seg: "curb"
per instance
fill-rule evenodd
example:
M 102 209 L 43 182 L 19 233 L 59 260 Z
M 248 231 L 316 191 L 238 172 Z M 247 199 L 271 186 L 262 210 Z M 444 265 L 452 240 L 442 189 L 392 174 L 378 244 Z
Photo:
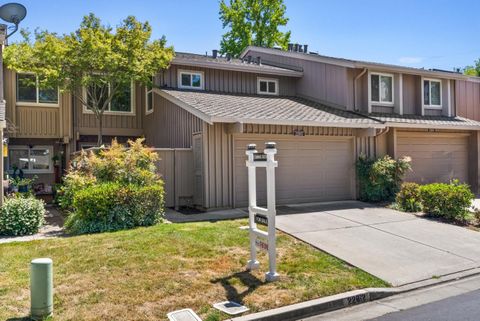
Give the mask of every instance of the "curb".
M 395 288 L 369 288 L 351 291 L 330 296 L 312 300 L 264 311 L 230 319 L 227 321 L 292 321 L 333 311 L 360 304 L 385 298 L 394 295 L 422 289 L 480 275 L 480 267 L 468 270 L 459 272 L 443 276 L 437 279 L 430 279 L 405 285 Z
M 294 304 L 274 309 L 230 319 L 227 320 L 232 321 L 254 321 L 258 320 L 267 321 L 285 321 L 296 320 L 316 315 L 375 300 L 383 298 L 399 293 L 399 290 L 392 288 L 366 288 L 368 289 L 356 290 L 335 295 Z

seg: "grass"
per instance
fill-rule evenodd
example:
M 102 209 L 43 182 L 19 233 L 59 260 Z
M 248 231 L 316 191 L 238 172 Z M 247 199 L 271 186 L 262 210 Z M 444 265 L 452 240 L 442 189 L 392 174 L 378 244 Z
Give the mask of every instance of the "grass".
M 261 270 L 254 273 L 247 273 L 244 268 L 248 259 L 248 233 L 238 227 L 248 224 L 246 220 L 209 223 L 163 224 L 151 227 L 119 232 L 0 245 L 0 320 L 21 320 L 29 313 L 29 261 L 38 257 L 51 257 L 54 262 L 54 320 L 165 320 L 167 312 L 182 308 L 192 308 L 205 320 L 212 321 L 228 318 L 211 307 L 213 303 L 228 299 L 244 303 L 254 312 L 360 288 L 388 286 L 384 282 L 323 252 L 317 250 L 285 234 L 278 233 L 278 271 L 281 275 L 280 282 L 264 283 L 264 274 L 268 266 L 265 254 L 260 254 Z

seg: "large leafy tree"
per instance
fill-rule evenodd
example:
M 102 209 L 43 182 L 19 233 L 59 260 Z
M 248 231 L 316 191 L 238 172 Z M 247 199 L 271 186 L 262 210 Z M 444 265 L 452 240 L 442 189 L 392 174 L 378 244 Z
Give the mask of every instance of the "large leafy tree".
M 157 71 L 168 66 L 174 54 L 173 47 L 167 47 L 165 37 L 157 40 L 151 40 L 152 29 L 148 22 L 143 23 L 138 21 L 132 16 L 127 17 L 115 29 L 102 23 L 93 13 L 84 17 L 77 31 L 68 34 L 60 35 L 46 31 L 36 31 L 32 42 L 29 32 L 23 31 L 24 39 L 7 47 L 3 56 L 7 67 L 18 72 L 31 72 L 37 74 L 41 86 L 48 88 L 58 87 L 61 91 L 69 91 L 84 106 L 93 112 L 97 119 L 98 137 L 98 144 L 102 145 L 103 127 L 103 115 L 114 98 L 119 96 L 132 81 L 146 85 L 151 85 L 152 77 Z
M 220 45 L 221 47 L 220 52 L 224 54 L 229 54 L 234 57 L 238 57 L 245 48 L 249 45 L 268 47 L 279 46 L 286 49 L 290 40 L 291 32 L 289 31 L 283 32 L 278 29 L 287 25 L 288 19 L 285 15 L 286 7 L 282 0 L 230 0 L 228 5 L 225 0 L 221 0 L 220 5 L 220 19 L 223 24 L 223 28 L 230 28 L 223 36 Z
M 471 65 L 464 68 L 464 70 L 463 70 L 465 75 L 474 76 L 480 77 L 480 59 L 479 59 L 477 60 L 476 60 L 474 65 Z

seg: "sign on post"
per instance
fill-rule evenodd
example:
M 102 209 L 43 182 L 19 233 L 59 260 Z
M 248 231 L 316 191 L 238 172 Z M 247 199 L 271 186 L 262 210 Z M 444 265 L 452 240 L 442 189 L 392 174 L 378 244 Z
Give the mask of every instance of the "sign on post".
M 255 143 L 248 145 L 246 152 L 247 158 L 246 165 L 248 169 L 248 185 L 249 207 L 249 226 L 250 248 L 250 259 L 247 264 L 247 270 L 254 270 L 259 268 L 259 263 L 257 259 L 257 249 L 267 251 L 269 259 L 269 271 L 266 275 L 266 281 L 276 281 L 279 276 L 276 270 L 276 240 L 275 221 L 276 211 L 275 188 L 275 169 L 278 165 L 273 156 L 277 153 L 275 142 L 267 142 L 263 153 L 257 152 Z M 257 207 L 256 182 L 256 167 L 264 167 L 266 171 L 267 199 L 267 208 Z M 257 223 L 268 227 L 266 232 L 257 228 Z

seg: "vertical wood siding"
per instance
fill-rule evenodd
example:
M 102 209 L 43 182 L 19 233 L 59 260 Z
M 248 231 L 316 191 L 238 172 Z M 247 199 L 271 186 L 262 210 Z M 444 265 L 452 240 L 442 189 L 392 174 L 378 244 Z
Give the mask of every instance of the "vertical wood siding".
M 178 88 L 178 70 L 184 70 L 201 71 L 204 73 L 205 81 L 205 90 L 210 91 L 214 91 L 231 93 L 257 94 L 257 77 L 272 78 L 279 80 L 279 94 L 283 96 L 291 96 L 295 95 L 295 78 L 281 76 L 267 75 L 252 73 L 205 68 L 189 66 L 172 65 L 169 69 L 159 74 L 160 85 L 174 88 Z
M 461 80 L 456 80 L 455 85 L 455 100 L 456 112 L 458 116 L 460 116 L 475 120 L 480 121 L 480 83 L 471 81 Z
M 153 113 L 146 115 L 144 109 L 142 112 L 144 115 L 144 131 L 147 144 L 154 147 L 165 148 L 188 148 L 192 147 L 192 134 L 202 131 L 203 121 L 195 116 L 167 100 L 159 95 L 154 93 L 154 109 Z

